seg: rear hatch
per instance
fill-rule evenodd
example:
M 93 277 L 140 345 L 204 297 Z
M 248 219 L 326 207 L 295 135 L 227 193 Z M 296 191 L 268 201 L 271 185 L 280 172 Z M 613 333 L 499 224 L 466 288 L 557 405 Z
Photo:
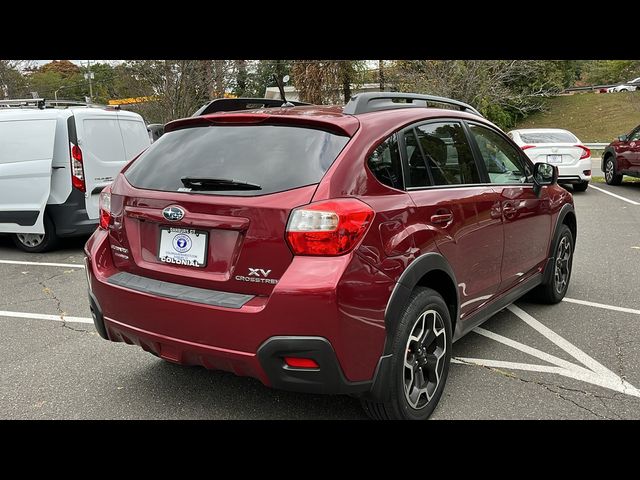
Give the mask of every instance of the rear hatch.
M 119 270 L 158 280 L 214 290 L 261 295 L 268 295 L 294 258 L 285 240 L 286 226 L 291 209 L 310 202 L 318 183 L 350 139 L 346 131 L 315 126 L 277 123 L 266 114 L 236 116 L 233 123 L 217 123 L 211 118 L 191 119 L 167 128 L 167 132 L 135 161 L 114 184 L 111 198 L 112 226 L 109 233 L 114 261 Z

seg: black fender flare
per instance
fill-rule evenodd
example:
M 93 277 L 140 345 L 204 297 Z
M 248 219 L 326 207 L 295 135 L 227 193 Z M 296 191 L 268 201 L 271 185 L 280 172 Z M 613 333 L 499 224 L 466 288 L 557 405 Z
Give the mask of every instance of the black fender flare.
M 561 209 L 556 219 L 554 227 L 552 239 L 549 246 L 549 250 L 547 264 L 546 264 L 543 276 L 543 284 L 548 282 L 553 271 L 553 264 L 555 260 L 556 244 L 557 246 L 560 225 L 564 224 L 564 221 L 568 214 L 572 214 L 575 220 L 576 232 L 573 241 L 573 248 L 574 252 L 577 240 L 577 217 L 575 214 L 575 209 L 572 204 L 566 203 Z
M 432 252 L 421 255 L 409 264 L 398 280 L 395 286 L 387 305 L 385 312 L 385 327 L 389 333 L 393 328 L 393 320 L 398 317 L 406 304 L 414 288 L 423 277 L 431 271 L 438 270 L 445 272 L 449 277 L 455 287 L 455 317 L 451 319 L 456 325 L 459 314 L 459 296 L 457 283 L 454 272 L 446 259 L 440 253 Z M 387 345 L 385 345 L 385 353 L 389 353 L 386 350 Z
M 386 383 L 385 379 L 391 375 L 392 354 L 389 350 L 392 336 L 394 331 L 394 319 L 398 318 L 406 304 L 412 292 L 420 280 L 428 273 L 436 270 L 444 272 L 450 279 L 454 286 L 455 294 L 455 318 L 451 318 L 457 326 L 460 312 L 460 306 L 458 286 L 454 273 L 449 263 L 439 252 L 429 252 L 420 256 L 410 263 L 398 280 L 387 304 L 385 312 L 385 319 L 386 337 L 383 354 L 380 358 L 374 375 L 372 388 L 366 395 L 381 402 L 388 398 L 389 392 L 384 390 Z
M 602 155 L 601 164 L 601 169 L 604 173 L 605 171 L 605 159 L 607 158 L 608 154 L 612 155 L 615 167 L 617 170 L 617 158 L 616 153 L 613 147 L 609 146 L 607 146 L 604 151 Z

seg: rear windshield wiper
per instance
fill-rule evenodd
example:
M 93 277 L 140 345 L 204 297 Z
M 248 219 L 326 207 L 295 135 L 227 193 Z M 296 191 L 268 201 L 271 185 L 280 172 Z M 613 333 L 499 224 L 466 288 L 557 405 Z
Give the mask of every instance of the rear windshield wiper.
M 190 177 L 186 176 L 181 178 L 183 185 L 194 190 L 208 191 L 223 190 L 260 190 L 262 189 L 260 185 L 253 183 L 238 181 L 231 179 L 204 177 Z

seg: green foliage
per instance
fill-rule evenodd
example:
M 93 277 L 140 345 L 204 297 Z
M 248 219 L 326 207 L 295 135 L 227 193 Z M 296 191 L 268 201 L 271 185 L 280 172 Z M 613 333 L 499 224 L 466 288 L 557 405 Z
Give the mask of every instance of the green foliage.
M 634 60 L 597 60 L 586 62 L 582 69 L 582 73 L 581 80 L 588 85 L 592 85 L 613 84 L 623 82 L 631 79 L 640 76 L 640 61 Z

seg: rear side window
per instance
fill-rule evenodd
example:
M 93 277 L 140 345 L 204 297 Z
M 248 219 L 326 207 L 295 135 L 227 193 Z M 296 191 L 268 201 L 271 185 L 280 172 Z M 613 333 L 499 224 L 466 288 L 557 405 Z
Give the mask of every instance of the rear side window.
M 186 177 L 210 179 L 229 180 L 257 185 L 260 189 L 244 190 L 231 187 L 224 189 L 218 185 L 215 189 L 198 189 L 197 193 L 242 196 L 253 196 L 274 193 L 318 183 L 347 143 L 349 138 L 317 129 L 276 125 L 225 126 L 193 127 L 166 133 L 140 156 L 125 173 L 126 178 L 133 186 L 145 189 L 169 191 L 189 191 L 182 180 Z
M 523 142 L 536 144 L 541 143 L 577 143 L 578 139 L 572 134 L 568 132 L 540 132 L 536 133 L 520 133 L 520 136 Z
M 53 154 L 54 146 L 56 124 L 56 120 L 52 119 L 50 120 L 30 120 L 8 121 L 0 122 L 0 164 L 44 160 L 51 159 Z
M 402 169 L 397 138 L 397 134 L 393 134 L 377 147 L 368 159 L 368 164 L 369 168 L 376 178 L 382 183 L 388 186 L 398 189 L 403 189 L 404 186 L 403 181 Z

